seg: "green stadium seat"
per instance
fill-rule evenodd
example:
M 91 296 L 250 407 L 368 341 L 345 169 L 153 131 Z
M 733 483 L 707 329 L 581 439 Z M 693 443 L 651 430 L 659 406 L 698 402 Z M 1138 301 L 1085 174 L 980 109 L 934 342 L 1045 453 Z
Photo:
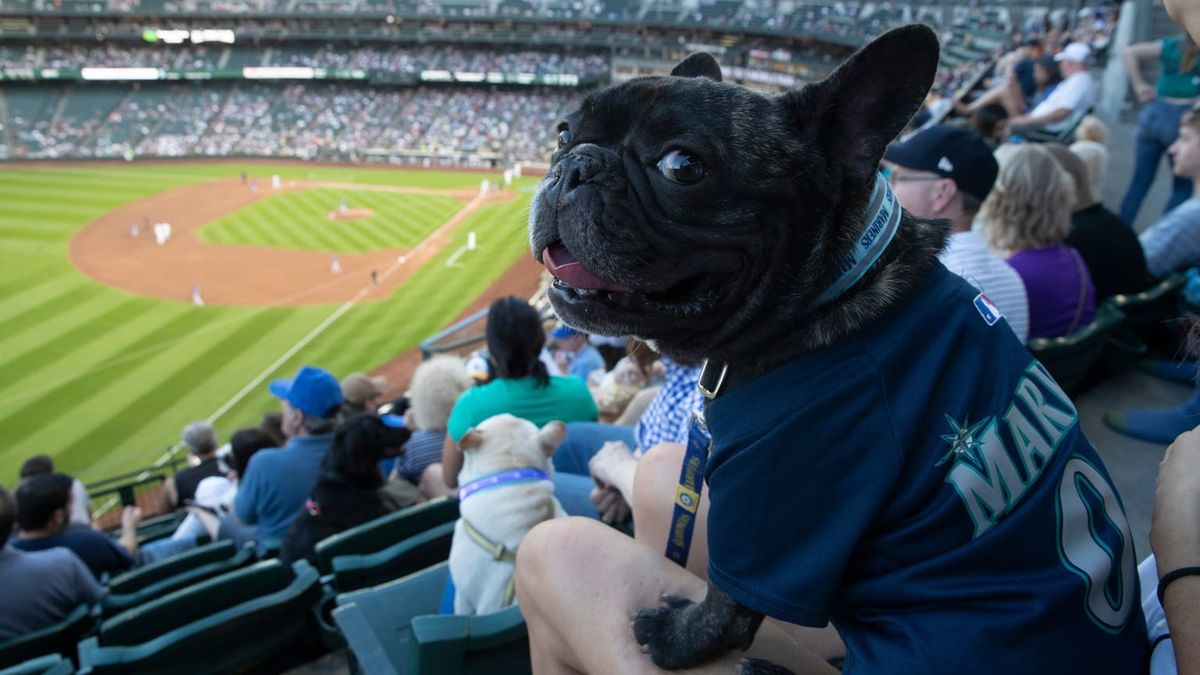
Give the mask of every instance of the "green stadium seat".
M 56 654 L 71 657 L 75 654 L 75 645 L 95 628 L 96 622 L 91 606 L 81 605 L 61 621 L 39 630 L 0 644 L 0 668 L 10 667 L 38 657 Z
M 1047 369 L 1068 395 L 1079 393 L 1087 382 L 1090 373 L 1106 347 L 1113 332 L 1125 319 L 1125 315 L 1112 304 L 1102 303 L 1097 309 L 1095 317 L 1090 324 L 1070 335 L 1054 338 L 1041 338 L 1029 341 L 1027 348 Z
M 514 605 L 495 613 L 477 616 L 431 615 L 415 617 L 412 621 L 412 642 L 410 646 L 409 671 L 415 675 L 527 675 L 532 672 L 531 668 L 527 628 L 518 606 Z
M 381 550 L 442 524 L 456 521 L 459 516 L 457 499 L 441 498 L 419 504 L 376 519 L 327 538 L 316 544 L 315 549 L 318 570 L 324 575 L 333 573 L 333 559 L 341 556 L 370 554 Z
M 345 639 L 354 672 L 375 675 L 396 675 L 407 671 L 412 619 L 418 616 L 437 613 L 449 575 L 448 562 L 443 562 L 426 569 L 382 585 L 339 595 L 333 618 Z
M 233 557 L 237 551 L 232 541 L 218 541 L 186 552 L 130 571 L 113 578 L 109 584 L 110 594 L 127 595 L 141 590 L 194 568 Z
M 1171 330 L 1172 322 L 1179 317 L 1179 294 L 1187 280 L 1183 273 L 1175 273 L 1141 293 L 1116 295 L 1104 301 L 1119 309 L 1125 315 L 1129 330 L 1152 348 L 1162 349 L 1172 357 L 1176 355 L 1179 340 L 1178 336 L 1173 336 Z
M 72 675 L 75 671 L 72 662 L 58 653 L 37 658 L 0 671 L 0 675 Z
M 251 564 L 256 561 L 253 544 L 248 544 L 239 551 L 231 541 L 220 541 L 173 557 L 119 576 L 110 583 L 110 594 L 101 601 L 101 611 L 106 618 L 161 597 L 166 594 Z
M 333 572 L 329 580 L 330 587 L 339 593 L 373 586 L 406 576 L 441 562 L 448 560 L 455 522 L 448 522 L 436 526 L 374 553 L 363 555 L 344 555 L 333 559 Z
M 142 545 L 170 537 L 177 529 L 187 515 L 185 511 L 181 510 L 147 518 L 140 523 L 137 530 L 137 541 Z M 122 528 L 118 527 L 111 531 L 113 537 L 121 537 Z
M 340 648 L 345 642 L 331 619 L 336 593 L 359 589 L 393 580 L 447 559 L 453 526 L 458 517 L 458 501 L 451 498 L 440 498 L 409 507 L 324 539 L 315 546 L 315 553 L 326 591 L 318 614 L 323 642 L 331 649 Z
M 356 671 L 373 675 L 513 675 L 531 673 L 526 625 L 517 605 L 483 616 L 436 615 L 449 574 L 448 563 L 441 563 L 398 580 L 377 587 L 340 595 L 333 616 L 346 639 Z
M 97 634 L 78 645 L 81 673 L 171 672 L 180 673 L 274 672 L 311 659 L 318 644 L 313 610 L 322 593 L 317 572 L 303 560 L 290 569 L 278 561 L 267 561 L 190 586 L 106 620 Z
M 1039 143 L 1058 143 L 1069 144 L 1073 140 L 1075 131 L 1085 116 L 1092 111 L 1084 110 L 1075 112 L 1065 120 L 1057 131 L 1052 131 L 1043 127 L 1023 127 L 1013 126 L 1010 131 L 1024 137 L 1027 141 Z

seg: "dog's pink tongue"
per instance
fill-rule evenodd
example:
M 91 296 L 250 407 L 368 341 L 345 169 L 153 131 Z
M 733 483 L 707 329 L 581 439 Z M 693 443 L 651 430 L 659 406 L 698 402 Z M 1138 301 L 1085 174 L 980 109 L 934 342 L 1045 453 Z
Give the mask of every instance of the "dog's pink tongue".
M 620 292 L 631 292 L 630 289 L 604 279 L 583 267 L 581 263 L 561 244 L 556 243 L 546 248 L 543 253 L 543 261 L 546 267 L 556 278 L 577 289 L 584 290 L 600 290 Z

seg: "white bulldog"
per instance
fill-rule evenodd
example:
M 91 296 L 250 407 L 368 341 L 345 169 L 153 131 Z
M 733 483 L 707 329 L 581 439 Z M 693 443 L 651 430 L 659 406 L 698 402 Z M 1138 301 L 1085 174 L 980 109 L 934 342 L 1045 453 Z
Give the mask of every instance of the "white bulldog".
M 449 561 L 450 573 L 456 589 L 455 614 L 490 614 L 514 603 L 513 579 L 516 551 L 527 532 L 540 522 L 567 515 L 553 493 L 551 456 L 566 435 L 563 422 L 554 421 L 539 429 L 532 423 L 509 414 L 501 414 L 489 418 L 467 432 L 458 443 L 465 458 L 459 476 L 460 519 L 456 524 Z

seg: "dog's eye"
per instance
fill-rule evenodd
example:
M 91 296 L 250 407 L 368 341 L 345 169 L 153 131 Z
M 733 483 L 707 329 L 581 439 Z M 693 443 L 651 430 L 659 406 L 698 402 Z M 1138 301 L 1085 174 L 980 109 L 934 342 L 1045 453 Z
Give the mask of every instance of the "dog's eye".
M 673 150 L 665 155 L 656 166 L 662 175 L 673 182 L 688 185 L 700 182 L 705 176 L 704 166 L 696 157 L 679 150 Z
M 557 147 L 561 149 L 567 146 L 571 140 L 571 132 L 567 129 L 561 129 L 557 136 Z

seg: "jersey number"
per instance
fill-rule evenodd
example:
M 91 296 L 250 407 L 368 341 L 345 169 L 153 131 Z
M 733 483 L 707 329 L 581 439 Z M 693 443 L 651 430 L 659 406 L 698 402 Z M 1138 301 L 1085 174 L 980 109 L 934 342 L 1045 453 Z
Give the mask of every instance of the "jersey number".
M 1136 601 L 1136 565 L 1128 522 L 1110 482 L 1091 464 L 1079 457 L 1073 457 L 1067 462 L 1058 486 L 1057 500 L 1059 548 L 1060 556 L 1065 566 L 1083 579 L 1087 587 L 1085 608 L 1090 618 L 1104 630 L 1114 634 L 1123 628 Z

